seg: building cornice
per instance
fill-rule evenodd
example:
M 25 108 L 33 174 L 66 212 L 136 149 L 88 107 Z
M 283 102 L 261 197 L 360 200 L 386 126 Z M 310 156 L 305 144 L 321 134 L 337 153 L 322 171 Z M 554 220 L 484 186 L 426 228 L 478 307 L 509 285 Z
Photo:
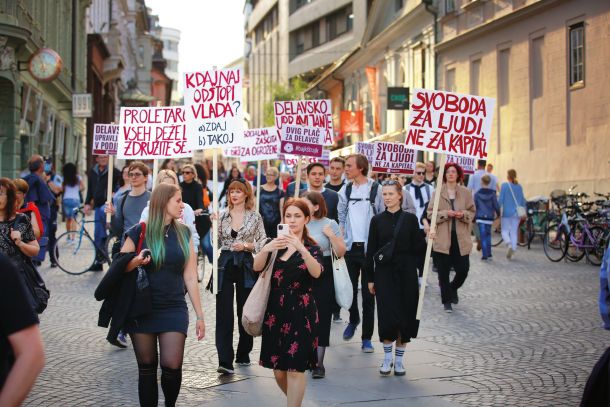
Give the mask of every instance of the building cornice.
M 449 39 L 436 44 L 435 49 L 438 53 L 459 45 L 470 40 L 473 40 L 487 33 L 501 29 L 522 19 L 543 12 L 548 11 L 549 7 L 553 7 L 568 0 L 541 0 L 537 2 L 527 5 L 512 12 L 475 27 Z

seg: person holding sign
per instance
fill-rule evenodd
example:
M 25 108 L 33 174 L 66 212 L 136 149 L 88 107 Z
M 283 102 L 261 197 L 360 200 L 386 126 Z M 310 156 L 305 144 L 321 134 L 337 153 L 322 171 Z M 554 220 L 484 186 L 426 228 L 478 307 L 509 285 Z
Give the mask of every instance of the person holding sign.
M 333 309 L 335 305 L 335 292 L 333 274 L 333 265 L 331 255 L 331 249 L 339 259 L 343 257 L 346 250 L 341 231 L 336 221 L 328 217 L 325 199 L 321 193 L 313 191 L 309 191 L 302 195 L 309 207 L 312 217 L 307 226 L 308 231 L 322 251 L 323 259 L 323 271 L 320 277 L 313 282 L 313 292 L 317 307 L 319 319 L 318 332 L 318 348 L 317 352 L 318 362 L 312 373 L 312 378 L 325 378 L 324 358 L 326 349 L 330 343 L 330 329 Z
M 219 362 L 218 373 L 227 374 L 234 374 L 233 365 L 234 360 L 240 366 L 246 366 L 250 364 L 249 354 L 253 346 L 253 337 L 249 335 L 239 322 L 239 339 L 236 356 L 233 349 L 234 311 L 233 313 L 234 291 L 236 295 L 237 313 L 238 321 L 241 322 L 243 307 L 258 276 L 253 271 L 253 253 L 258 251 L 266 239 L 262 218 L 259 213 L 254 210 L 255 203 L 251 186 L 249 182 L 240 178 L 230 183 L 228 189 L 228 210 L 221 214 L 219 220 L 218 241 L 221 252 L 218 262 L 218 293 L 216 297 L 216 331 L 215 336 Z
M 283 217 L 289 228 L 289 234 L 285 234 L 273 240 L 264 246 L 254 260 L 254 271 L 262 272 L 273 251 L 278 251 L 272 269 L 271 290 L 264 317 L 260 358 L 260 365 L 273 370 L 276 382 L 286 396 L 288 406 L 301 406 L 305 391 L 306 379 L 304 372 L 315 368 L 317 363 L 316 349 L 318 344 L 317 332 L 318 326 L 318 312 L 313 290 L 313 282 L 323 273 L 322 252 L 310 236 L 306 225 L 311 219 L 309 208 L 304 199 L 290 198 L 283 209 Z
M 463 171 L 457 163 L 446 163 L 441 189 L 434 192 L 430 201 L 434 203 L 434 194 L 441 193 L 440 197 L 437 216 L 436 231 L 430 231 L 429 237 L 433 239 L 433 252 L 438 272 L 439 284 L 441 288 L 441 298 L 446 312 L 452 313 L 452 304 L 457 304 L 459 300 L 458 290 L 466 280 L 469 270 L 469 255 L 472 249 L 471 230 L 473 220 L 475 216 L 475 207 L 472 194 L 467 188 L 459 184 L 463 179 Z M 452 267 L 455 271 L 455 278 L 450 283 L 450 273 Z M 433 209 L 430 205 L 427 210 L 427 216 L 431 217 Z
M 379 371 L 381 375 L 389 375 L 393 364 L 395 376 L 405 375 L 403 357 L 406 345 L 417 333 L 416 315 L 418 300 L 418 264 L 421 253 L 425 253 L 425 241 L 419 227 L 420 223 L 416 216 L 402 210 L 402 188 L 398 180 L 389 180 L 382 183 L 382 193 L 386 210 L 374 216 L 370 223 L 366 261 L 364 268 L 367 275 L 368 291 L 376 297 L 379 336 L 384 348 L 384 359 Z M 394 340 L 396 343 L 395 358 L 392 364 L 392 349 Z

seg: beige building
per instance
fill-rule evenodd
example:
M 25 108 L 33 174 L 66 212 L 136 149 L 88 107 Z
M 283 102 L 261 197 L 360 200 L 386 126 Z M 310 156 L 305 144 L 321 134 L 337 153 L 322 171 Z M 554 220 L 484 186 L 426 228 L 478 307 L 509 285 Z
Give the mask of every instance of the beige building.
M 610 114 L 608 64 L 610 60 L 610 2 L 597 0 L 446 0 L 440 4 L 437 51 L 437 71 L 439 88 L 497 98 L 497 106 L 488 160 L 496 166 L 494 172 L 503 180 L 509 168 L 516 169 L 527 196 L 548 195 L 551 190 L 578 184 L 578 192 L 610 192 Z

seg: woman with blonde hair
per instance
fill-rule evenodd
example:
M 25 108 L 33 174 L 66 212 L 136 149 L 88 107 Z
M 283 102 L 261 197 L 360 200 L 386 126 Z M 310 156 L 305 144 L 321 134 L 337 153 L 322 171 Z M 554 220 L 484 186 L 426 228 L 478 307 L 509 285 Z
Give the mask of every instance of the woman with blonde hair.
M 498 201 L 502 210 L 501 219 L 502 240 L 507 244 L 507 252 L 506 256 L 510 261 L 517 249 L 519 225 L 523 217 L 519 216 L 517 208 L 521 207 L 525 208 L 527 203 L 524 194 L 522 186 L 517 182 L 517 172 L 513 169 L 507 170 L 507 182 L 502 183 Z
M 197 280 L 197 257 L 189 229 L 179 221 L 184 205 L 179 186 L 162 183 L 153 189 L 149 207 L 149 213 L 144 232 L 142 224 L 138 224 L 127 231 L 125 241 L 120 253 L 134 253 L 137 247 L 141 247 L 142 251 L 130 260 L 125 269 L 126 273 L 137 272 L 138 266 L 145 269 L 151 295 L 152 311 L 136 318 L 128 318 L 123 328 L 131 338 L 138 365 L 139 375 L 139 397 L 141 406 L 156 406 L 158 401 L 157 374 L 157 346 L 159 350 L 161 370 L 161 385 L 165 398 L 165 406 L 174 406 L 181 386 L 183 356 L 189 321 L 188 310 L 185 298 L 185 287 L 196 315 L 196 335 L 198 340 L 202 340 L 206 331 Z
M 227 374 L 234 373 L 233 364 L 234 360 L 240 366 L 246 366 L 250 364 L 249 354 L 253 346 L 253 337 L 249 335 L 239 322 L 239 340 L 236 354 L 234 354 L 233 345 L 234 314 L 233 310 L 234 296 L 235 291 L 237 310 L 237 319 L 241 321 L 243 306 L 258 276 L 253 271 L 253 258 L 252 253 L 256 252 L 265 241 L 266 237 L 262 218 L 260 214 L 254 210 L 255 201 L 250 183 L 241 177 L 232 181 L 228 187 L 228 209 L 220 215 L 219 220 L 218 240 L 221 252 L 218 261 L 218 293 L 216 297 L 216 330 L 215 337 L 219 360 L 218 373 Z

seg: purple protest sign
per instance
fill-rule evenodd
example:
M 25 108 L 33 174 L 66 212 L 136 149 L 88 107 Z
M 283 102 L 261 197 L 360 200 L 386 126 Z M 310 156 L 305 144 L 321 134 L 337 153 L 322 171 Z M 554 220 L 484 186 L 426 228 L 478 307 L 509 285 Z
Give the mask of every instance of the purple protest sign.
M 280 130 L 281 146 L 281 153 L 301 156 L 314 157 L 321 157 L 323 153 L 323 129 L 314 127 L 290 125 L 286 125 Z

